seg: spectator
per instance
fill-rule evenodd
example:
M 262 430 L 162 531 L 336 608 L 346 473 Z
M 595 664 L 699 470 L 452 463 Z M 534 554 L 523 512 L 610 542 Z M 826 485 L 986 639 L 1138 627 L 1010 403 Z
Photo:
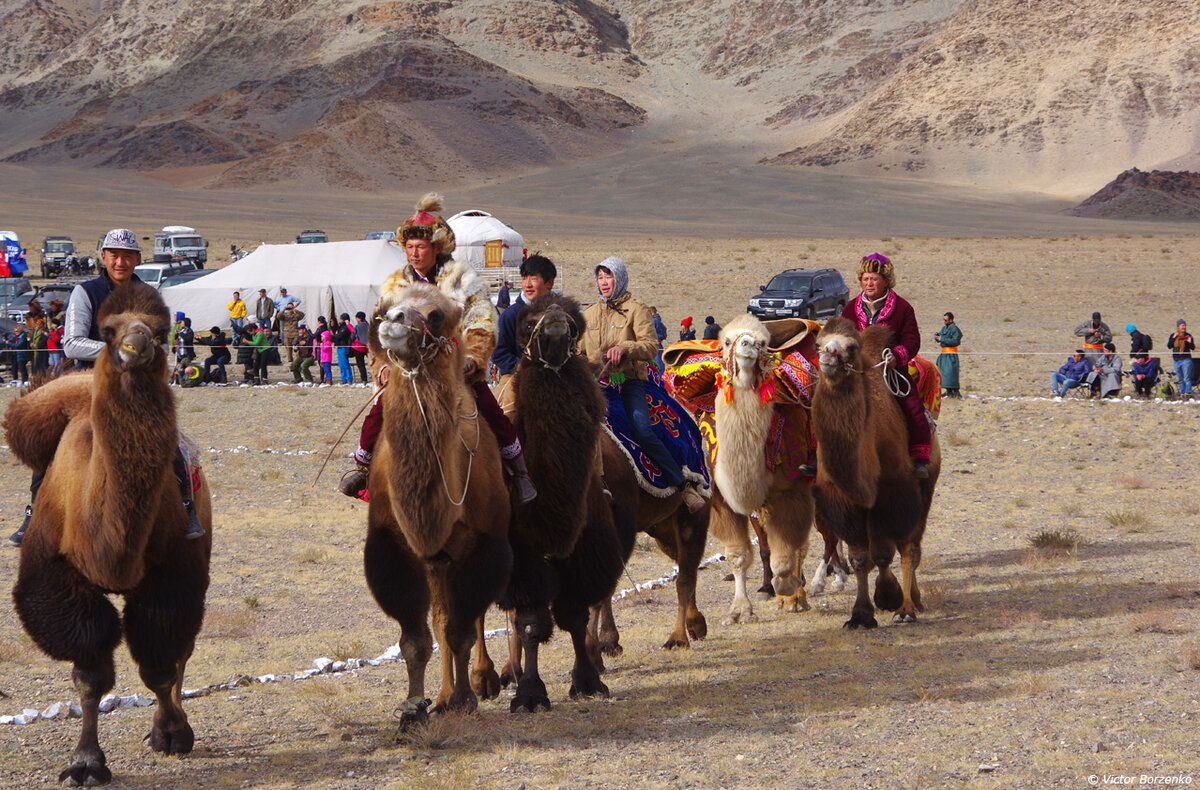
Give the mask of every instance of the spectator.
M 1173 362 L 1179 385 L 1181 398 L 1192 401 L 1192 374 L 1193 362 L 1191 353 L 1195 348 L 1193 337 L 1187 332 L 1187 325 L 1185 320 L 1181 318 L 1177 322 L 1176 331 L 1168 338 L 1168 346 L 1171 350 Z
M 305 314 L 299 310 L 294 302 L 289 302 L 276 314 L 280 325 L 283 342 L 287 350 L 287 360 L 290 364 L 294 357 L 293 349 L 297 341 L 298 335 L 298 325 L 304 319 Z
M 332 329 L 334 346 L 339 370 L 339 378 L 341 383 L 346 384 L 353 383 L 353 374 L 349 360 L 350 345 L 353 337 L 353 332 L 349 322 L 349 317 L 348 313 L 342 313 Z
M 280 289 L 280 297 L 274 300 L 275 309 L 277 313 L 281 313 L 286 309 L 289 304 L 294 305 L 297 307 L 301 304 L 301 299 L 293 295 L 289 295 L 287 289 L 281 286 Z
M 239 344 L 247 315 L 246 305 L 242 300 L 238 291 L 233 291 L 233 300 L 228 303 L 227 308 L 230 318 L 232 342 L 235 346 Z
M 248 339 L 248 344 L 253 351 L 252 362 L 252 368 L 254 375 L 255 383 L 262 384 L 268 383 L 269 379 L 268 372 L 269 353 L 271 349 L 271 335 L 269 329 L 264 326 L 251 330 Z
M 225 364 L 231 360 L 231 356 L 224 332 L 217 326 L 213 326 L 210 330 L 210 335 L 208 339 L 198 338 L 195 342 L 208 347 L 210 351 L 204 362 L 204 370 L 206 380 L 225 383 L 227 379 Z M 212 367 L 215 363 L 217 367 L 217 373 L 214 377 Z
M 50 301 L 48 310 L 51 324 L 56 323 L 61 327 L 65 321 L 65 306 L 61 300 L 55 298 Z
M 319 339 L 320 344 L 319 349 L 319 359 L 322 371 L 322 383 L 328 385 L 332 383 L 332 373 L 333 345 L 332 332 L 327 328 L 321 332 Z
M 189 361 L 195 359 L 196 355 L 194 346 L 195 338 L 195 334 L 191 327 L 191 319 L 187 317 L 181 318 L 181 325 L 179 329 L 176 333 L 175 342 L 175 350 L 177 362 Z
M 500 375 L 497 390 L 497 401 L 504 412 L 511 418 L 515 415 L 515 393 L 510 386 L 512 378 L 523 354 L 523 350 L 517 342 L 517 318 L 521 310 L 535 299 L 552 291 L 557 275 L 557 268 L 549 258 L 539 254 L 535 254 L 525 259 L 520 266 L 521 292 L 510 306 L 499 318 L 496 345 L 490 359 Z
M 24 385 L 29 384 L 29 374 L 28 369 L 30 341 L 28 332 L 23 324 L 18 324 L 14 329 L 11 344 L 12 358 L 11 378 L 13 382 L 19 382 Z
M 1082 349 L 1077 349 L 1072 357 L 1052 375 L 1052 390 L 1055 396 L 1061 397 L 1065 395 L 1066 390 L 1081 386 L 1090 371 L 1090 366 L 1086 360 Z
M 50 375 L 55 378 L 62 373 L 64 361 L 62 349 L 63 329 L 61 320 L 52 317 L 50 329 L 47 335 L 47 347 L 49 355 Z
M 367 384 L 369 380 L 366 365 L 366 361 L 369 349 L 369 323 L 364 312 L 358 311 L 355 316 L 356 320 L 352 330 L 353 336 L 351 342 L 350 355 L 359 371 L 361 383 Z
M 679 336 L 680 342 L 689 341 L 694 341 L 696 338 L 696 333 L 692 326 L 693 320 L 693 316 L 688 316 L 681 320 Z
M 1106 341 L 1100 363 L 1094 366 L 1092 371 L 1087 380 L 1094 390 L 1103 398 L 1119 395 L 1121 384 L 1121 358 L 1117 355 L 1115 345 Z
M 510 283 L 504 278 L 498 292 L 496 306 L 501 311 L 508 309 L 510 306 Z
M 663 359 L 663 341 L 666 339 L 667 331 L 663 322 L 655 306 L 649 306 L 656 336 L 658 341 L 658 347 L 655 359 L 655 364 L 660 372 L 666 371 Z
M 310 368 L 314 364 L 313 351 L 313 337 L 305 324 L 299 324 L 298 332 L 294 349 L 295 353 L 294 358 L 291 362 L 290 367 L 295 383 L 301 383 L 302 379 L 313 384 L 313 377 Z
M 255 308 L 255 320 L 258 326 L 264 329 L 268 329 L 273 319 L 275 311 L 275 303 L 267 295 L 265 289 L 259 289 L 259 294 Z
M 1112 341 L 1111 329 L 1102 321 L 1100 312 L 1093 312 L 1092 319 L 1077 326 L 1074 331 L 1074 335 L 1083 338 L 1085 357 L 1093 367 L 1100 365 L 1103 359 L 1104 344 Z
M 722 327 L 715 322 L 714 316 L 708 315 L 705 320 L 705 327 L 702 339 L 705 340 L 717 340 Z
M 29 334 L 31 368 L 30 373 L 31 378 L 39 376 L 45 377 L 49 369 L 46 317 L 43 313 L 32 319 L 33 324 Z
M 312 330 L 314 346 L 314 359 L 318 365 L 318 369 L 321 373 L 321 383 L 325 383 L 329 380 L 325 377 L 323 370 L 320 366 L 322 360 L 321 353 L 321 344 L 325 332 L 330 330 L 325 316 L 318 316 L 316 329 Z
M 1132 368 L 1132 377 L 1134 381 L 1135 393 L 1139 399 L 1151 399 L 1154 393 L 1154 389 L 1158 382 L 1161 370 L 1159 358 L 1151 358 L 1144 352 L 1140 352 L 1136 355 Z
M 1152 348 L 1152 340 L 1150 336 L 1140 332 L 1134 324 L 1131 323 L 1126 325 L 1126 330 L 1129 334 L 1131 339 L 1131 345 L 1130 356 L 1136 358 L 1140 354 L 1144 354 L 1148 355 Z
M 954 322 L 954 315 L 950 312 L 946 312 L 943 317 L 944 327 L 935 334 L 935 341 L 939 343 L 941 351 L 936 361 L 936 365 L 941 375 L 945 396 L 949 398 L 962 398 L 959 388 L 959 368 L 958 349 L 962 339 L 962 332 Z
M 242 330 L 236 359 L 236 363 L 243 366 L 243 383 L 248 384 L 254 383 L 255 371 L 255 347 L 251 345 L 251 337 L 258 333 L 257 323 L 253 321 L 247 321 Z

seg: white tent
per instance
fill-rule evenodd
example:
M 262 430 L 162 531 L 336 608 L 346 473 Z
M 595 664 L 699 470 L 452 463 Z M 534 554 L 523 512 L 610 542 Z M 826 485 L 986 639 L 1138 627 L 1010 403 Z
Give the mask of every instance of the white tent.
M 491 215 L 481 210 L 467 210 L 454 215 L 447 220 L 455 236 L 456 248 L 451 256 L 456 260 L 468 262 L 479 270 L 494 268 L 518 268 L 522 262 L 524 255 L 524 242 L 521 234 Z
M 314 327 L 317 317 L 364 312 L 369 316 L 379 299 L 379 287 L 390 275 L 407 263 L 403 251 L 394 243 L 382 240 L 369 240 L 300 245 L 262 245 L 244 258 L 210 274 L 163 290 L 162 294 L 172 313 L 179 311 L 191 318 L 193 328 L 202 333 L 212 326 L 229 327 L 228 305 L 234 291 L 239 291 L 252 320 L 259 289 L 264 287 L 271 299 L 278 299 L 280 286 L 303 301 L 298 308 L 306 314 L 305 322 Z

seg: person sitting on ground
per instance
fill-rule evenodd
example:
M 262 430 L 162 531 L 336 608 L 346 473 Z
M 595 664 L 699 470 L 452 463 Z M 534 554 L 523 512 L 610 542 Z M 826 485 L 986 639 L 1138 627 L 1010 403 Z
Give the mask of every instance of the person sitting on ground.
M 485 380 L 486 364 L 496 344 L 497 318 L 487 284 L 482 281 L 469 263 L 452 260 L 455 243 L 454 231 L 440 215 L 442 197 L 429 192 L 417 204 L 415 214 L 405 220 L 397 230 L 397 238 L 402 241 L 408 264 L 390 276 L 380 288 L 381 294 L 395 293 L 417 283 L 430 283 L 462 308 L 462 346 L 465 376 L 480 413 L 496 436 L 502 460 L 512 479 L 518 500 L 525 504 L 536 497 L 537 491 L 530 478 L 515 427 L 500 407 Z M 348 496 L 357 497 L 366 486 L 370 461 L 383 421 L 382 401 L 377 397 L 363 424 L 355 457 L 357 468 L 343 475 L 338 488 Z
M 638 445 L 660 470 L 666 486 L 678 488 L 690 512 L 698 512 L 706 502 L 695 482 L 686 480 L 681 465 L 654 432 L 645 387 L 648 376 L 648 365 L 657 353 L 658 343 L 649 308 L 628 292 L 628 274 L 625 262 L 611 255 L 593 268 L 599 300 L 583 310 L 587 327 L 579 344 L 579 353 L 602 370 L 608 371 L 609 387 L 617 388 Z
M 209 355 L 204 361 L 203 367 L 206 380 L 226 383 L 226 375 L 225 364 L 231 360 L 231 356 L 228 346 L 226 336 L 219 326 L 214 325 L 210 330 L 210 338 L 196 338 L 195 342 L 210 349 Z M 212 370 L 214 364 L 218 367 L 215 377 Z
M 932 430 L 916 381 L 908 372 L 908 366 L 920 350 L 920 335 L 915 313 L 910 304 L 896 293 L 894 267 L 886 256 L 876 253 L 862 258 L 857 269 L 857 276 L 862 292 L 844 307 L 842 317 L 854 322 L 860 332 L 870 325 L 881 324 L 888 326 L 894 333 L 894 344 L 885 366 L 904 380 L 899 388 L 907 394 L 895 396 L 908 428 L 909 451 L 915 477 L 925 479 L 929 477 L 928 467 L 931 452 Z
M 294 358 L 290 365 L 290 369 L 293 375 L 295 383 L 301 383 L 302 379 L 313 384 L 313 377 L 310 368 L 315 362 L 313 354 L 313 338 L 305 323 L 301 323 L 298 328 L 298 334 L 293 348 Z
M 511 385 L 517 367 L 524 353 L 517 341 L 517 319 L 521 310 L 535 299 L 552 291 L 557 274 L 557 268 L 549 258 L 536 253 L 527 258 L 520 266 L 521 290 L 516 299 L 500 317 L 499 321 L 496 346 L 490 358 L 500 374 L 497 389 L 497 400 L 505 414 L 512 418 L 515 411 L 515 392 Z
M 1168 347 L 1172 352 L 1173 365 L 1177 375 L 1181 398 L 1192 400 L 1192 386 L 1193 364 L 1191 353 L 1195 348 L 1193 337 L 1188 333 L 1186 321 L 1182 318 L 1177 321 L 1176 331 L 1168 338 Z
M 693 341 L 696 339 L 696 332 L 692 325 L 693 323 L 693 316 L 688 316 L 681 320 L 680 325 L 679 338 L 680 342 Z
M 719 339 L 719 334 L 721 330 L 721 326 L 715 322 L 715 318 L 710 315 L 705 317 L 705 327 L 702 338 L 704 340 L 715 340 Z
M 1101 320 L 1101 315 L 1098 311 L 1092 313 L 1092 319 L 1077 326 L 1074 331 L 1074 335 L 1082 338 L 1085 351 L 1085 357 L 1093 367 L 1100 364 L 1103 357 L 1104 344 L 1112 341 L 1112 334 L 1108 325 Z
M 1151 358 L 1146 352 L 1140 352 L 1135 357 L 1131 374 L 1134 381 L 1135 393 L 1139 399 L 1151 399 L 1158 383 L 1161 371 L 1159 358 Z
M 1094 390 L 1103 398 L 1119 395 L 1121 384 L 1121 373 L 1122 363 L 1114 344 L 1106 341 L 1100 364 L 1094 365 L 1092 371 L 1087 380 Z
M 1090 366 L 1085 357 L 1083 349 L 1077 349 L 1072 356 L 1052 376 L 1052 390 L 1055 396 L 1060 397 L 1065 395 L 1066 390 L 1081 386 L 1091 370 Z

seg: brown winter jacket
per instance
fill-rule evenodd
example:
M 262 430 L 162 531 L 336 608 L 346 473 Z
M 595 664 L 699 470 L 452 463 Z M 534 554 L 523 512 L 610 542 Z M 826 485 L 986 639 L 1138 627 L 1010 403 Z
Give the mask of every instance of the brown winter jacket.
M 658 340 L 650 309 L 627 292 L 615 300 L 614 306 L 602 300 L 589 306 L 583 311 L 587 326 L 578 351 L 596 365 L 603 365 L 605 361 L 604 354 L 610 348 L 617 345 L 623 347 L 624 354 L 620 363 L 613 372 L 644 381 L 647 377 L 647 363 L 656 357 L 658 350 Z

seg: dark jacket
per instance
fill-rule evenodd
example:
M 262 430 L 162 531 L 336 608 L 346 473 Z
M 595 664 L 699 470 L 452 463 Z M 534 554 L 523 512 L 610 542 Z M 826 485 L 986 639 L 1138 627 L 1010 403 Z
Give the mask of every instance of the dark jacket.
M 217 333 L 213 334 L 208 338 L 196 338 L 195 342 L 200 345 L 210 347 L 210 356 L 216 360 L 230 361 L 231 357 L 224 332 L 219 330 Z
M 1143 352 L 1148 353 L 1152 350 L 1152 338 L 1136 329 L 1130 333 L 1131 343 L 1131 348 L 1130 352 L 1131 356 L 1135 356 L 1139 353 Z
M 522 295 L 518 295 L 516 301 L 502 313 L 499 319 L 499 326 L 496 345 L 490 360 L 498 368 L 500 375 L 507 375 L 515 372 L 523 353 L 517 343 L 517 319 L 520 312 L 526 305 Z
M 1077 381 L 1082 381 L 1091 371 L 1091 366 L 1086 357 L 1076 361 L 1072 356 L 1058 371 L 1061 375 L 1069 379 Z

